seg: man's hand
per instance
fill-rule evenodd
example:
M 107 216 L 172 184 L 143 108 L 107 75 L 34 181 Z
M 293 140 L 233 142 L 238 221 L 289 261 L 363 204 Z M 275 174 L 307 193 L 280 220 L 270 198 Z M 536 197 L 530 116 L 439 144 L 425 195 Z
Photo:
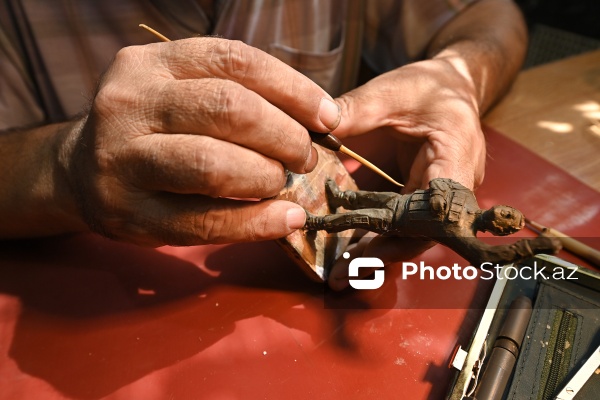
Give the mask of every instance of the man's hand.
M 387 132 L 397 141 L 399 166 L 405 184 L 404 193 L 427 188 L 429 180 L 440 177 L 452 179 L 473 190 L 483 181 L 486 154 L 484 137 L 480 125 L 480 117 L 506 90 L 519 69 L 524 57 L 527 42 L 525 25 L 518 9 L 510 0 L 480 0 L 467 8 L 445 26 L 429 44 L 427 60 L 404 66 L 381 75 L 338 99 L 342 107 L 342 123 L 333 133 L 340 138 L 361 135 L 377 131 Z M 352 256 L 379 257 L 387 264 L 412 258 L 433 245 L 433 243 L 409 238 L 379 237 L 368 235 L 360 240 L 350 251 Z M 329 285 L 335 289 L 342 289 L 348 285 L 347 263 L 340 259 L 329 275 Z
M 295 204 L 281 201 L 244 201 L 239 199 L 261 199 L 275 196 L 285 184 L 284 167 L 296 173 L 307 173 L 315 167 L 317 160 L 305 127 L 323 132 L 334 129 L 339 121 L 338 107 L 326 93 L 311 81 L 269 55 L 239 42 L 213 38 L 196 38 L 175 42 L 128 48 L 121 51 L 102 80 L 90 113 L 78 137 L 72 142 L 73 152 L 67 166 L 72 186 L 78 194 L 85 219 L 92 229 L 118 239 L 147 244 L 197 244 L 270 239 L 286 235 L 304 225 L 303 209 Z
M 460 62 L 456 60 L 434 59 L 408 65 L 377 77 L 361 87 L 342 96 L 338 101 L 342 107 L 342 121 L 334 133 L 339 137 L 347 137 L 377 131 L 385 131 L 398 148 L 398 162 L 405 179 L 404 193 L 410 193 L 417 189 L 426 189 L 432 179 L 443 177 L 453 179 L 472 189 L 480 184 L 483 178 L 485 162 L 485 142 L 479 120 L 479 112 L 472 82 L 460 71 Z M 387 264 L 412 258 L 433 246 L 433 242 L 411 238 L 377 237 L 368 234 L 348 250 L 355 257 L 379 257 Z M 343 289 L 348 283 L 346 260 L 338 260 L 329 277 L 329 285 L 335 289 Z
M 399 163 L 405 182 L 404 194 L 420 188 L 426 189 L 430 180 L 441 177 L 453 179 L 472 189 L 482 183 L 485 161 L 485 142 L 480 125 L 476 89 L 460 59 L 448 56 L 411 64 L 379 76 L 361 87 L 342 96 L 338 101 L 342 107 L 342 122 L 334 133 L 340 138 L 384 130 L 397 140 Z
M 64 205 L 61 215 L 74 214 L 94 231 L 116 239 L 153 246 L 167 244 L 184 245 L 259 240 L 282 237 L 303 226 L 306 215 L 301 207 L 291 202 L 270 200 L 256 201 L 277 195 L 285 183 L 285 168 L 297 173 L 311 172 L 318 161 L 306 129 L 327 133 L 339 124 L 339 108 L 328 94 L 307 78 L 266 53 L 238 42 L 215 38 L 194 38 L 179 41 L 126 48 L 119 52 L 101 81 L 88 114 L 76 123 L 59 125 L 52 134 L 52 128 L 44 127 L 44 138 L 56 141 L 52 178 L 33 176 L 34 182 L 22 182 L 23 191 L 34 184 L 40 188 L 39 197 L 51 198 Z M 36 235 L 35 227 L 29 226 L 30 232 L 20 227 L 19 236 Z M 63 181 L 66 188 L 58 200 L 56 185 Z M 44 199 L 37 198 L 33 202 L 39 205 Z

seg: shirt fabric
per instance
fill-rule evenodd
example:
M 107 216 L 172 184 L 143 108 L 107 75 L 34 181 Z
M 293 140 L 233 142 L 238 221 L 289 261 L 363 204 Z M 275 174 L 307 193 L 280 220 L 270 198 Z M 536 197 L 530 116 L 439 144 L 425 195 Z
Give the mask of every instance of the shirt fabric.
M 335 97 L 354 87 L 360 58 L 379 74 L 423 57 L 428 44 L 439 29 L 474 0 L 243 0 L 0 0 L 0 130 L 35 124 L 60 121 L 77 115 L 90 100 L 99 78 L 118 50 L 126 46 L 147 44 L 157 39 L 138 26 L 141 22 L 149 25 L 173 40 L 200 35 L 217 35 L 225 38 L 241 40 L 278 58 L 309 77 Z

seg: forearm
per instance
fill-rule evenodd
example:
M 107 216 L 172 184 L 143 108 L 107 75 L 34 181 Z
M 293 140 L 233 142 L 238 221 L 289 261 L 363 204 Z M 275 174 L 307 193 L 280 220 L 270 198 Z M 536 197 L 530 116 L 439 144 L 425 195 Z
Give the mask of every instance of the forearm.
M 464 76 L 474 95 L 481 116 L 506 92 L 521 66 L 526 52 L 527 42 L 527 30 L 521 14 L 516 5 L 509 0 L 482 0 L 469 7 L 444 27 L 432 41 L 428 49 L 428 57 L 447 60 Z
M 63 166 L 67 156 L 65 143 L 73 130 L 78 129 L 80 122 L 76 121 L 23 130 L 14 130 L 0 133 L 0 207 L 0 238 L 13 238 L 43 236 L 86 230 L 86 226 L 81 220 L 70 189 Z

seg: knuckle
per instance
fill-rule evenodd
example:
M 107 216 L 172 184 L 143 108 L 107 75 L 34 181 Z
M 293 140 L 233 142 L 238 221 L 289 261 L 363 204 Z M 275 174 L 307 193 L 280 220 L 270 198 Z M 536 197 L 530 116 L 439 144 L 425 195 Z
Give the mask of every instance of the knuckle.
M 120 66 L 124 63 L 127 67 L 132 61 L 139 60 L 141 58 L 143 51 L 141 46 L 128 46 L 118 50 L 113 61 L 113 65 Z
M 146 100 L 155 93 L 156 79 L 149 79 L 148 74 L 157 76 L 153 67 L 148 68 L 148 53 L 147 46 L 130 46 L 119 50 L 107 72 L 103 76 L 97 88 L 94 98 L 92 108 L 103 116 L 109 116 L 113 113 L 125 115 L 139 109 L 147 108 L 151 103 Z
M 153 115 L 158 126 L 154 129 L 159 129 L 174 133 L 185 133 L 180 131 L 182 126 L 186 126 L 186 122 L 189 118 L 189 114 L 202 109 L 199 107 L 192 109 L 192 105 L 201 101 L 200 99 L 204 94 L 203 90 L 201 96 L 190 87 L 186 85 L 179 85 L 173 81 L 168 81 L 157 91 L 157 97 L 159 99 L 159 106 L 153 108 Z M 184 103 L 182 99 L 186 100 Z
M 301 157 L 307 154 L 297 154 L 300 153 L 307 153 L 312 142 L 307 130 L 298 122 L 283 112 L 279 112 L 276 118 L 264 118 L 265 120 L 278 125 L 269 130 L 274 132 L 274 141 L 273 145 L 277 147 L 278 150 L 288 150 L 285 152 L 293 157 L 291 158 Z
M 210 113 L 211 115 L 213 124 L 221 130 L 230 132 L 238 126 L 242 112 L 243 104 L 243 92 L 237 85 L 225 84 L 220 84 L 215 90 L 215 99 Z
M 251 47 L 238 40 L 231 40 L 221 39 L 215 44 L 213 60 L 216 61 L 216 65 L 228 76 L 239 82 L 243 82 L 248 73 L 248 67 L 252 64 L 254 52 Z
M 205 243 L 218 243 L 224 240 L 229 230 L 230 225 L 228 219 L 221 212 L 209 212 L 197 215 L 194 221 L 192 231 L 195 236 Z
M 212 196 L 214 189 L 210 183 L 217 175 L 213 168 L 212 168 L 208 159 L 207 153 L 211 151 L 211 146 L 207 144 L 201 148 L 194 148 L 190 162 L 191 170 L 197 174 L 198 178 L 198 190 L 202 193 Z
M 299 164 L 299 168 L 304 168 L 306 162 L 311 155 L 312 151 L 312 141 L 309 135 L 304 131 L 297 133 L 300 140 L 298 147 L 302 151 L 298 151 L 296 155 L 296 159 Z
M 113 82 L 111 81 L 101 86 L 98 91 L 94 99 L 93 110 L 104 118 L 109 118 L 113 116 L 113 114 L 119 110 L 126 110 L 131 103 L 131 94 L 126 90 L 117 82 Z
M 264 172 L 258 177 L 256 182 L 258 187 L 263 194 L 262 197 L 267 198 L 275 196 L 279 194 L 286 184 L 288 175 L 286 173 L 282 165 L 277 163 L 274 168 Z
M 287 131 L 273 136 L 271 140 L 271 153 L 280 155 L 280 159 L 286 167 L 294 172 L 302 173 L 304 170 L 304 166 L 311 152 L 311 142 L 308 135 L 299 132 Z
M 201 145 L 195 146 L 191 153 L 190 157 L 188 161 L 190 170 L 196 175 L 196 188 L 198 192 L 211 197 L 217 197 L 221 195 L 222 188 L 220 184 L 222 177 L 221 169 L 217 164 L 216 158 L 212 155 L 222 154 L 222 149 L 218 148 L 214 141 L 206 140 Z
M 270 152 L 274 154 L 282 154 L 290 153 L 288 158 L 292 159 L 294 156 L 298 158 L 302 158 L 302 155 L 290 150 L 299 148 L 304 150 L 304 146 L 294 146 L 291 142 L 293 141 L 292 138 L 294 136 L 282 130 L 276 130 L 277 134 L 273 135 L 270 142 L 271 147 Z

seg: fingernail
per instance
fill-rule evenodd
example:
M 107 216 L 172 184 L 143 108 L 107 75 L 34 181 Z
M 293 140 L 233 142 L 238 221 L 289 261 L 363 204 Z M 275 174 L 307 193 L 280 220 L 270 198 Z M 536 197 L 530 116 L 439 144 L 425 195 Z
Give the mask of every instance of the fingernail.
M 313 170 L 316 166 L 318 162 L 318 156 L 317 151 L 312 145 L 311 148 L 310 153 L 309 155 L 304 166 L 304 170 L 305 172 L 309 172 Z
M 299 229 L 304 227 L 306 219 L 306 212 L 301 208 L 295 207 L 288 210 L 286 216 L 287 224 L 290 229 Z
M 339 106 L 334 102 L 326 98 L 322 98 L 319 107 L 319 119 L 325 126 L 331 130 L 334 130 L 339 125 L 341 118 L 341 110 Z

